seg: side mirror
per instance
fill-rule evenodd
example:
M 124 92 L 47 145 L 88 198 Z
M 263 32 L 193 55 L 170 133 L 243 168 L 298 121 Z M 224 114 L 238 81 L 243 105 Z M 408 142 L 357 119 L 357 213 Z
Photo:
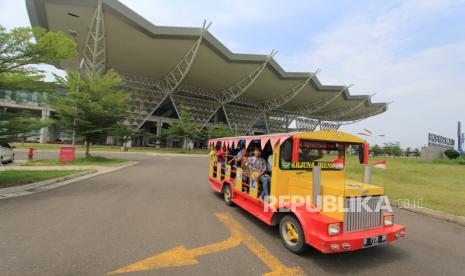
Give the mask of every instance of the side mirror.
M 359 147 L 359 152 L 358 150 L 359 158 L 359 163 L 362 164 L 368 164 L 369 151 L 369 147 L 368 143 L 365 142 L 364 144 L 360 144 Z

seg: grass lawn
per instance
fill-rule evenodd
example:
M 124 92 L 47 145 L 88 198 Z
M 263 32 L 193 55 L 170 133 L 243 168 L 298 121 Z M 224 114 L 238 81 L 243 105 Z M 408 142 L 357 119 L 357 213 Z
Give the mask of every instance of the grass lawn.
M 430 163 L 425 163 L 418 159 L 394 158 L 387 158 L 387 171 L 373 168 L 372 181 L 374 185 L 384 186 L 385 178 L 387 179 L 385 189 L 387 194 L 391 200 L 408 200 L 412 205 L 415 200 L 422 200 L 422 206 L 458 215 L 465 216 L 465 164 L 461 164 L 460 161 L 442 161 Z M 363 180 L 363 169 L 355 158 L 349 158 L 347 165 L 347 177 L 356 180 Z M 383 160 L 385 158 L 371 158 L 370 163 Z
M 177 149 L 172 149 L 149 147 L 133 147 L 128 149 L 129 152 L 148 152 L 164 154 L 186 154 L 184 153 L 193 154 L 208 154 L 208 150 L 198 149 L 190 150 L 186 150 L 175 148 Z M 28 149 L 32 146 L 38 150 L 59 150 L 61 144 L 51 144 L 29 143 L 14 143 L 17 149 Z M 107 151 L 114 152 L 121 152 L 121 148 L 118 146 L 97 146 L 91 146 L 91 152 Z M 85 147 L 82 145 L 76 145 L 76 151 L 85 151 Z M 69 146 L 68 144 L 64 146 Z
M 44 171 L 35 171 L 13 170 L 7 170 L 5 171 L 0 171 L 0 188 L 5 188 L 10 187 L 32 183 L 46 180 L 65 176 L 81 172 L 80 170 L 62 171 L 58 170 Z
M 109 158 L 98 156 L 93 156 L 89 158 L 76 158 L 74 162 L 67 163 L 63 163 L 56 159 L 39 160 L 22 164 L 24 166 L 64 166 L 68 165 L 71 166 L 78 166 L 97 165 L 102 166 L 119 164 L 127 161 L 128 160 L 117 158 Z

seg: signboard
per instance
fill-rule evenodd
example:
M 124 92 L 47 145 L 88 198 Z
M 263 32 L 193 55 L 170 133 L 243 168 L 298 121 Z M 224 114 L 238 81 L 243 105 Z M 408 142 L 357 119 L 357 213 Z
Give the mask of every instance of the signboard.
M 330 170 L 336 170 L 343 169 L 344 165 L 343 161 L 341 162 L 337 162 L 341 159 L 338 159 L 332 162 L 319 161 L 315 161 L 291 162 L 287 162 L 283 160 L 281 160 L 280 167 L 284 170 L 295 170 L 312 169 L 316 166 L 320 167 L 321 169 Z
M 433 147 L 450 148 L 454 148 L 455 144 L 455 140 L 453 139 L 442 136 L 435 134 L 429 133 L 428 136 L 428 146 Z

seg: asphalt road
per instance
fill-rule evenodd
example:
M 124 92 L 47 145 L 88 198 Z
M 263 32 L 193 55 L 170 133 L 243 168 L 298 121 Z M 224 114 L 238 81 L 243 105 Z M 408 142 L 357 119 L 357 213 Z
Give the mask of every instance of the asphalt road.
M 465 268 L 465 227 L 460 226 L 405 211 L 396 211 L 396 221 L 408 227 L 408 237 L 396 243 L 355 252 L 327 255 L 312 250 L 301 256 L 293 255 L 282 246 L 276 229 L 265 225 L 239 208 L 226 206 L 220 197 L 212 191 L 207 182 L 208 160 L 204 157 L 153 157 L 141 155 L 126 155 L 127 158 L 141 161 L 138 165 L 51 190 L 26 196 L 0 200 L 0 275 L 102 275 L 154 255 L 179 246 L 191 249 L 226 240 L 230 235 L 227 227 L 218 219 L 218 213 L 228 216 L 241 226 L 246 234 L 256 239 L 272 256 L 259 256 L 253 253 L 253 247 L 244 242 L 235 247 L 233 243 L 225 243 L 231 248 L 195 257 L 198 263 L 188 265 L 134 272 L 120 275 L 171 275 L 175 274 L 192 275 L 259 275 L 270 272 L 270 268 L 261 260 L 273 257 L 286 267 L 299 267 L 308 275 L 332 275 L 336 274 L 357 275 L 463 275 Z

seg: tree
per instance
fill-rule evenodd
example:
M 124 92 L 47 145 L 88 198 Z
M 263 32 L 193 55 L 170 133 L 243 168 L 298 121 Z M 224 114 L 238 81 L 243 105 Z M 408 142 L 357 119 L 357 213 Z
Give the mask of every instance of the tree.
M 90 144 L 98 142 L 126 127 L 124 123 L 127 117 L 130 104 L 130 93 L 124 90 L 120 89 L 123 80 L 115 71 L 111 70 L 104 75 L 95 77 L 92 79 L 85 77 L 81 79 L 79 94 L 77 90 L 78 81 L 76 73 L 69 72 L 66 78 L 56 76 L 58 84 L 68 89 L 68 93 L 64 96 L 57 94 L 49 94 L 49 104 L 56 112 L 60 126 L 71 133 L 74 127 L 77 137 L 81 137 L 86 143 L 86 157 L 90 157 Z
M 183 142 L 183 149 L 188 149 L 188 143 L 191 141 L 197 141 L 202 139 L 203 135 L 201 131 L 202 126 L 201 125 L 190 120 L 192 116 L 190 110 L 186 108 L 182 108 L 180 111 L 180 118 L 176 121 L 171 124 L 169 128 L 165 130 L 164 135 L 165 139 L 181 139 Z
M 460 155 L 460 153 L 456 150 L 452 148 L 450 148 L 444 151 L 444 155 L 450 159 L 450 160 L 457 159 Z
M 393 154 L 393 146 L 389 144 L 385 144 L 384 149 L 385 154 L 389 156 L 392 156 Z
M 407 147 L 404 153 L 406 154 L 404 155 L 408 157 L 413 153 L 411 147 Z
M 379 156 L 384 154 L 384 149 L 382 148 L 378 145 L 374 145 L 371 150 L 371 152 L 373 155 L 374 156 Z
M 415 148 L 413 152 L 413 155 L 417 158 L 421 156 L 421 153 L 419 148 Z
M 229 137 L 234 136 L 234 132 L 227 126 L 221 123 L 211 126 L 208 130 L 208 134 L 209 138 L 214 138 Z
M 43 64 L 56 64 L 66 59 L 76 56 L 76 44 L 73 39 L 61 32 L 48 32 L 44 29 L 39 27 L 29 28 L 15 28 L 9 31 L 0 25 L 0 88 L 17 89 L 25 89 L 34 90 L 38 88 L 47 88 L 51 85 L 43 82 L 43 71 L 33 67 L 30 65 Z
M 43 71 L 30 66 L 43 63 L 55 64 L 76 55 L 76 45 L 74 41 L 61 32 L 48 32 L 41 28 L 15 28 L 9 31 L 0 25 L 0 88 L 13 90 L 18 89 L 31 91 L 52 89 L 56 87 L 51 83 L 43 82 Z M 24 138 L 33 130 L 42 128 L 50 123 L 33 117 L 29 112 L 9 113 L 0 111 L 1 115 L 0 128 L 0 139 L 7 141 L 15 140 L 19 136 Z
M 2 74 L 0 72 L 0 88 L 7 90 L 21 90 L 25 92 L 28 91 L 49 91 L 57 88 L 54 82 L 47 82 L 43 81 L 43 75 L 31 75 L 20 73 L 12 74 L 8 73 Z
M 403 151 L 401 147 L 399 146 L 401 145 L 396 145 L 398 144 L 392 146 L 392 155 L 396 156 L 397 157 L 401 156 L 403 155 Z
M 19 113 L 11 113 L 3 111 L 0 111 L 1 118 L 0 123 L 0 141 L 8 142 L 13 141 L 20 137 L 23 138 L 30 136 L 31 131 L 39 129 L 48 125 L 52 122 L 48 121 L 45 121 L 38 118 L 34 118 L 31 113 L 26 111 Z
M 401 148 L 399 143 L 385 143 L 384 145 L 384 149 L 385 153 L 389 156 L 402 156 L 403 152 L 402 148 Z

